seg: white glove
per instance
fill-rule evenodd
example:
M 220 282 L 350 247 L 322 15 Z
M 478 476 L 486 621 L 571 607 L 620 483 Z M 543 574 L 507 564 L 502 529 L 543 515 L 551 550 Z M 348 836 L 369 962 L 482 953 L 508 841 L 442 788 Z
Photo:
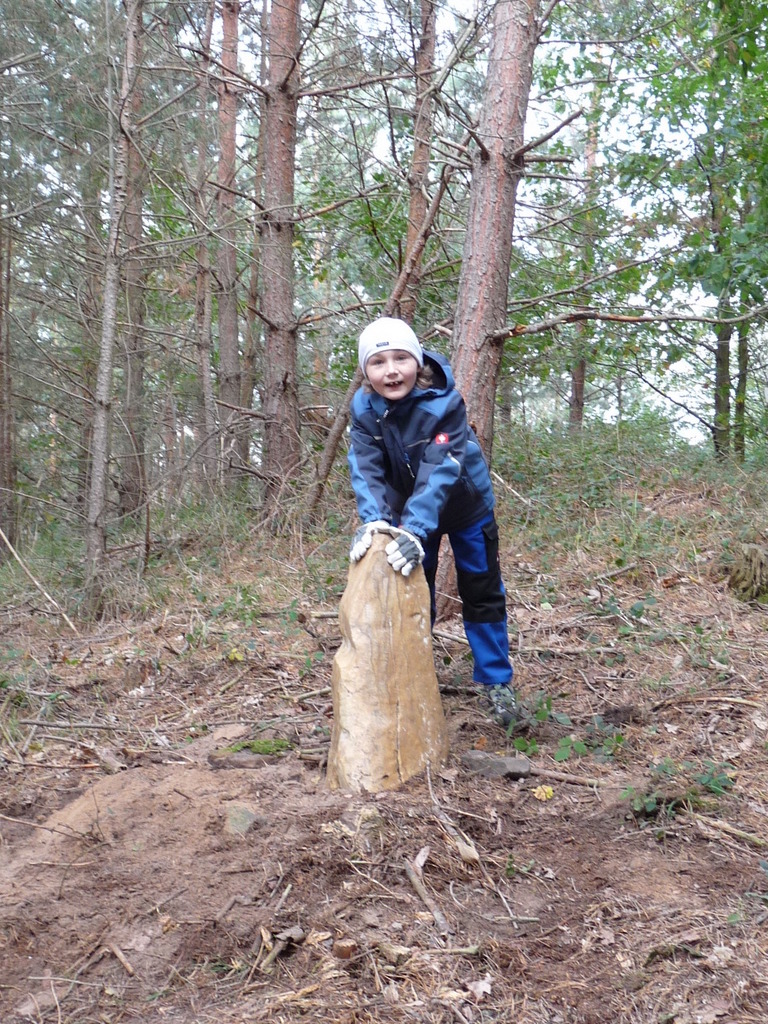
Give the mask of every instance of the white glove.
M 406 578 L 415 567 L 421 563 L 425 556 L 425 551 L 419 539 L 408 531 L 391 526 L 388 531 L 394 538 L 385 548 L 388 562 L 395 571 L 400 571 Z
M 351 562 L 358 562 L 366 553 L 370 547 L 372 542 L 372 534 L 376 532 L 388 532 L 391 528 L 390 524 L 385 521 L 375 521 L 363 525 L 357 530 L 353 538 L 349 556 Z

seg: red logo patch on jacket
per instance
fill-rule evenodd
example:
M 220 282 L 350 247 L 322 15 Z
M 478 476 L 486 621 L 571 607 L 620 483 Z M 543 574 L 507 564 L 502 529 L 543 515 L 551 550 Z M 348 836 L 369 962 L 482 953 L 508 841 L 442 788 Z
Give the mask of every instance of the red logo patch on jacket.
M 449 443 L 449 438 L 448 434 L 444 433 L 438 433 L 434 440 L 436 444 L 440 445 Z

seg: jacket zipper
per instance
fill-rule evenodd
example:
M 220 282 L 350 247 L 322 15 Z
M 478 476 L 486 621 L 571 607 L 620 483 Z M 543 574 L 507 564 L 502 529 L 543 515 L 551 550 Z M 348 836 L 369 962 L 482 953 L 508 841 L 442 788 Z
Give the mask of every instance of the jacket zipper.
M 411 479 L 415 481 L 416 477 L 413 471 L 411 461 L 403 443 L 400 437 L 399 430 L 393 427 L 389 427 L 385 422 L 389 416 L 390 410 L 386 409 L 382 418 L 382 426 L 387 426 L 389 430 L 390 435 L 396 443 L 400 458 L 407 468 L 410 475 Z

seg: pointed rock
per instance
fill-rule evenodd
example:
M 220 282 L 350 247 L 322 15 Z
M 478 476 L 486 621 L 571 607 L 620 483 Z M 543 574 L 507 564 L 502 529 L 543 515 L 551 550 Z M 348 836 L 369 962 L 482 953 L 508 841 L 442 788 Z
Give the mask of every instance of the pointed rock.
M 447 729 L 434 666 L 430 625 L 430 603 L 427 582 L 420 566 L 406 578 L 389 566 L 384 552 L 389 536 L 376 534 L 364 559 L 350 567 L 348 584 L 338 609 L 342 644 L 333 662 L 332 683 L 334 721 L 326 775 L 331 788 L 373 792 L 394 789 L 414 775 L 445 760 L 448 750 Z

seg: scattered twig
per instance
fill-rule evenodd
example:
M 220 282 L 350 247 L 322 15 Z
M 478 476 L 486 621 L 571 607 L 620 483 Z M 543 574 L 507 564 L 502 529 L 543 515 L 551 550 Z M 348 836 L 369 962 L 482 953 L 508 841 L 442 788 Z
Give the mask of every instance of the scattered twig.
M 612 579 L 638 568 L 639 563 L 633 562 L 628 564 L 591 577 L 593 582 L 599 582 Z
M 152 904 L 149 910 L 145 912 L 146 916 L 159 914 L 162 908 L 179 896 L 182 895 L 188 891 L 188 886 L 176 890 L 161 900 Z
M 56 1008 L 57 1014 L 57 1021 L 61 1024 L 62 1019 L 61 1012 L 61 1008 L 59 1000 L 53 980 L 52 979 L 50 984 L 52 997 Z
M 383 890 L 387 895 L 387 897 L 395 901 L 408 901 L 409 898 L 394 892 L 381 882 L 370 874 L 366 872 L 361 871 L 357 864 L 351 859 L 347 859 L 346 862 L 356 873 L 373 885 Z
M 442 1006 L 449 1008 L 456 1020 L 461 1024 L 470 1024 L 470 1022 L 466 1016 L 454 1004 L 441 1001 Z
M 453 934 L 452 930 L 449 925 L 443 913 L 429 894 L 414 864 L 406 858 L 404 859 L 406 874 L 414 889 L 432 915 L 438 928 L 439 934 L 444 935 Z
M 283 892 L 278 902 L 275 907 L 273 912 L 273 916 L 276 916 L 278 914 L 292 889 L 292 883 L 289 883 L 286 888 Z
M 123 731 L 125 725 L 108 724 L 85 722 L 65 722 L 55 721 L 45 718 L 39 718 L 34 720 L 30 719 L 19 719 L 17 724 L 37 727 L 43 725 L 52 728 L 72 730 L 81 730 L 85 731 L 92 730 L 119 731 Z
M 251 906 L 253 902 L 250 898 L 239 894 L 237 894 L 230 897 L 226 904 L 217 914 L 214 919 L 216 924 L 220 924 L 232 909 L 236 905 Z
M 591 788 L 606 786 L 614 786 L 615 783 L 600 779 L 542 768 L 531 765 L 530 770 L 530 775 L 576 785 L 584 786 Z
M 298 694 L 293 698 L 297 703 L 305 700 L 311 697 L 328 695 L 331 693 L 331 689 L 328 685 L 324 687 Z
M 762 849 L 768 847 L 768 840 L 747 832 L 729 824 L 703 815 L 697 812 L 690 811 L 686 813 L 699 823 Z
M 481 945 L 473 945 L 465 947 L 437 947 L 426 949 L 416 949 L 412 951 L 416 954 L 422 954 L 426 956 L 430 956 L 434 954 L 462 956 L 475 956 L 480 954 L 481 950 Z
M 4 703 L 2 709 L 0 709 L 0 734 L 2 734 L 3 739 L 11 751 L 19 758 L 22 756 L 15 744 L 13 739 L 2 718 L 2 713 L 10 700 L 10 695 Z
M 434 629 L 431 634 L 435 637 L 468 646 L 468 642 L 465 637 L 442 630 Z
M 116 945 L 110 942 L 108 949 L 121 964 L 130 976 L 134 976 L 135 972 L 132 966 L 125 956 L 121 949 Z
M 462 859 L 468 859 L 477 865 L 486 883 L 499 898 L 512 922 L 516 926 L 520 923 L 537 922 L 539 918 L 531 917 L 522 918 L 515 915 L 505 897 L 483 863 L 474 845 L 466 835 L 457 828 L 438 802 L 432 786 L 431 773 L 427 766 L 427 781 L 431 800 L 439 821 L 445 830 L 457 844 Z M 472 855 L 468 858 L 464 858 L 466 849 Z
M 502 486 L 510 493 L 514 496 L 516 500 L 529 508 L 534 508 L 534 502 L 522 495 L 504 480 L 497 472 L 492 470 L 491 473 L 492 478 Z
M 724 694 L 713 694 L 678 694 L 670 696 L 652 705 L 652 710 L 656 711 L 671 705 L 681 705 L 689 703 L 702 703 L 717 702 L 750 707 L 760 710 L 765 710 L 765 702 L 756 701 Z
M 27 769 L 64 770 L 74 770 L 97 769 L 102 767 L 100 763 L 96 762 L 91 762 L 80 764 L 68 764 L 52 762 L 29 762 L 21 760 L 14 760 L 6 759 L 6 763 Z M 33 824 L 26 821 L 25 824 Z
M 598 647 L 586 646 L 570 646 L 566 647 L 555 644 L 544 646 L 525 646 L 521 644 L 516 649 L 516 654 L 520 656 L 532 656 L 540 654 L 544 654 L 554 657 L 582 656 L 587 657 L 604 654 L 615 655 L 618 649 L 613 646 L 602 646 Z M 432 636 L 468 647 L 468 642 L 465 636 L 434 628 Z
M 239 670 L 233 678 L 225 683 L 217 692 L 217 697 L 221 696 L 238 683 L 242 677 L 255 666 L 249 664 Z
M 51 826 L 44 825 L 0 813 L 0 820 L 4 820 L 13 823 L 24 825 L 36 829 L 48 832 L 60 834 L 68 838 L 88 840 L 92 837 L 74 830 L 68 832 L 58 828 Z

